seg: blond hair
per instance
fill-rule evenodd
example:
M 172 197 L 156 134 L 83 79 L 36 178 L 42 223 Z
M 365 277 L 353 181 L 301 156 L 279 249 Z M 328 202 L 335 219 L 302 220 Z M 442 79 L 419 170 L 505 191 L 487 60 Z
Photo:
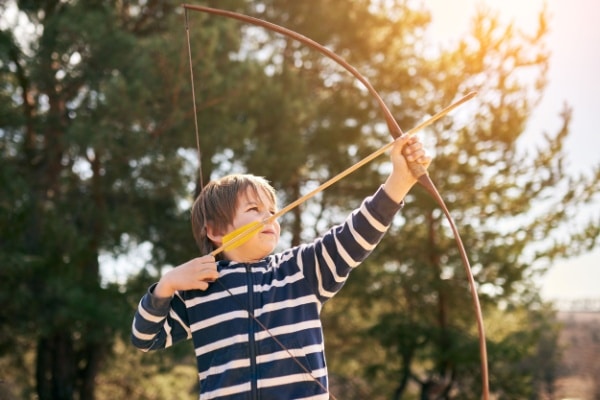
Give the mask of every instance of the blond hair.
M 194 201 L 191 211 L 191 219 L 193 235 L 202 255 L 210 254 L 217 246 L 208 238 L 206 227 L 209 223 L 214 231 L 223 232 L 232 225 L 236 210 L 238 199 L 250 189 L 258 196 L 260 191 L 265 193 L 275 206 L 277 203 L 275 190 L 265 178 L 249 174 L 232 174 L 208 183 Z

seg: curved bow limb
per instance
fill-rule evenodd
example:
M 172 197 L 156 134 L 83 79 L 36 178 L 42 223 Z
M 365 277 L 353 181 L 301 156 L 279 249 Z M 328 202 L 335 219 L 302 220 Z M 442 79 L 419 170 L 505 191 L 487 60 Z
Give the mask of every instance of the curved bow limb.
M 387 106 L 379 94 L 365 77 L 341 57 L 317 42 L 301 34 L 273 23 L 246 15 L 230 11 L 208 7 L 183 4 L 184 9 L 186 9 L 218 15 L 234 19 L 273 31 L 296 40 L 312 48 L 335 61 L 359 80 L 376 100 L 384 116 L 391 135 L 396 138 L 404 134 Z M 487 351 L 483 318 L 475 281 L 471 269 L 467 254 L 455 224 L 443 199 L 425 169 L 416 163 L 409 163 L 411 171 L 421 185 L 431 194 L 443 211 L 450 225 L 457 244 L 468 280 L 477 323 L 481 366 L 482 396 L 483 400 L 489 400 L 489 379 Z

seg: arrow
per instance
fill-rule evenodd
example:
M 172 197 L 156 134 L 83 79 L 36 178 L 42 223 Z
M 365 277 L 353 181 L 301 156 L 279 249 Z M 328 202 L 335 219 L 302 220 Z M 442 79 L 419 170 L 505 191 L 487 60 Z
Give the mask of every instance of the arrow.
M 283 215 L 329 187 L 379 156 L 393 146 L 394 141 L 388 143 L 330 179 L 308 193 L 304 195 L 269 217 L 261 221 L 254 221 L 235 230 L 224 236 L 222 245 L 210 253 L 213 257 L 226 250 L 231 250 L 247 242 L 265 226 L 271 223 Z M 440 119 L 459 106 L 472 99 L 478 93 L 473 91 L 463 97 L 445 108 L 407 132 L 403 135 L 411 136 Z M 409 163 L 409 167 L 413 175 L 417 178 L 427 173 L 426 169 L 421 165 L 417 163 Z

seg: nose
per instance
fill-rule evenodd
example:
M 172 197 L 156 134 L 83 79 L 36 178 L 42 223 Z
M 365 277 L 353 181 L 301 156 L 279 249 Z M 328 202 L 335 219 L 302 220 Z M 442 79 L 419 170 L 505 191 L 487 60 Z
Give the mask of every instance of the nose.
M 266 220 L 272 221 L 276 220 L 276 218 L 272 218 L 275 213 L 276 212 L 272 209 L 268 207 L 261 207 L 259 213 L 264 222 Z
M 273 220 L 271 212 L 270 214 L 269 212 L 265 219 L 262 220 L 265 221 L 265 227 L 269 228 L 276 229 L 279 225 L 278 219 L 274 218 Z

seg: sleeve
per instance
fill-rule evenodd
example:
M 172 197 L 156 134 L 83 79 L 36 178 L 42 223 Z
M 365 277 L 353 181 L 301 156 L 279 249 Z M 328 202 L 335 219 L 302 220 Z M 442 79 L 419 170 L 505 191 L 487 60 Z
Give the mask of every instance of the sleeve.
M 347 218 L 343 224 L 333 227 L 324 235 L 309 245 L 299 247 L 296 259 L 305 277 L 322 303 L 334 296 L 343 286 L 351 270 L 358 266 L 374 249 L 390 226 L 396 213 L 404 206 L 403 201 L 399 204 L 392 200 L 385 192 L 381 186 L 374 195 L 365 199 L 359 208 L 353 211 Z
M 138 305 L 132 324 L 131 341 L 134 346 L 145 352 L 169 347 L 179 341 L 191 338 L 191 331 L 189 327 L 185 303 L 178 292 L 171 298 L 161 298 L 154 295 L 153 290 L 156 284 L 153 284 L 142 298 Z

